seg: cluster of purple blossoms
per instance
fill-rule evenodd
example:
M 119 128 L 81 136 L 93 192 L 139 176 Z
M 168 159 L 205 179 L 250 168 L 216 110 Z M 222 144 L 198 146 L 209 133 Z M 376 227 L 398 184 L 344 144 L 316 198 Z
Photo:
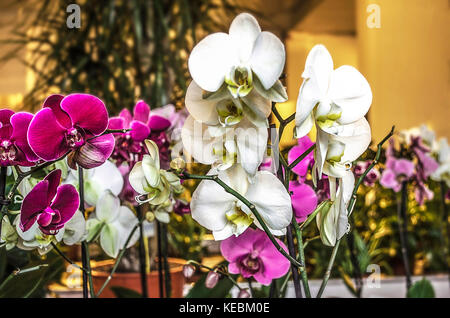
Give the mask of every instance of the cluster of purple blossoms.
M 390 140 L 390 144 L 386 152 L 386 167 L 381 175 L 380 183 L 383 187 L 392 189 L 396 192 L 400 191 L 403 182 L 411 182 L 414 186 L 415 199 L 419 205 L 423 205 L 428 200 L 432 200 L 434 195 L 426 184 L 429 177 L 440 165 L 430 155 L 430 149 L 422 143 L 421 137 L 412 137 L 409 143 L 403 146 L 401 150 L 396 150 L 394 140 Z

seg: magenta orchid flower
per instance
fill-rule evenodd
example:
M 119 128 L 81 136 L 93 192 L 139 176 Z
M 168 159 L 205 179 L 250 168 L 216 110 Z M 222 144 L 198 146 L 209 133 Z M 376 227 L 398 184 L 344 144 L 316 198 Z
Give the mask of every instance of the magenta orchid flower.
M 115 133 L 116 145 L 112 156 L 116 161 L 118 165 L 125 161 L 131 163 L 132 166 L 134 162 L 142 160 L 145 149 L 143 141 L 150 136 L 151 140 L 160 138 L 160 133 L 171 126 L 171 122 L 167 119 L 161 116 L 152 114 L 150 112 L 150 107 L 144 101 L 140 100 L 136 104 L 133 110 L 133 114 L 126 108 L 121 111 L 119 116 L 110 118 L 108 126 L 109 129 L 130 129 L 132 130 L 125 133 Z M 134 158 L 136 154 L 139 158 Z
M 220 246 L 221 252 L 225 259 L 229 262 L 228 271 L 232 274 L 240 274 L 245 278 L 249 278 L 253 276 L 255 280 L 264 285 L 269 285 L 274 278 L 279 278 L 283 276 L 289 271 L 290 265 L 289 261 L 277 250 L 268 237 L 265 232 L 258 229 L 249 228 L 239 236 L 232 236 L 222 241 Z M 277 239 L 280 246 L 287 251 L 287 249 L 283 242 Z
M 289 186 L 289 191 L 292 192 L 291 199 L 292 205 L 297 222 L 302 222 L 306 220 L 307 216 L 313 212 L 317 208 L 318 199 L 316 194 L 312 187 L 304 183 L 303 184 L 296 181 L 290 181 Z
M 298 145 L 293 147 L 288 154 L 288 163 L 290 164 L 301 155 L 314 144 L 307 135 L 298 139 Z M 297 174 L 302 181 L 305 180 L 308 170 L 314 163 L 314 153 L 310 152 L 307 156 L 292 169 L 293 172 Z
M 400 191 L 402 181 L 408 180 L 413 176 L 414 172 L 414 164 L 412 161 L 405 159 L 397 159 L 393 157 L 389 157 L 386 162 L 386 168 L 383 172 L 381 176 L 380 183 L 383 187 L 392 189 L 396 192 Z
M 98 98 L 92 95 L 75 93 L 67 96 L 57 95 L 51 95 L 45 101 L 43 107 L 34 117 L 30 124 L 28 131 L 28 140 L 32 150 L 41 158 L 47 161 L 52 161 L 60 158 L 69 152 L 68 161 L 69 165 L 72 169 L 76 169 L 76 163 L 84 168 L 92 168 L 102 165 L 110 156 L 114 147 L 114 137 L 110 134 L 101 135 L 107 129 L 108 123 L 108 117 L 107 110 L 103 102 Z
M 20 223 L 20 229 L 24 232 L 28 230 L 37 222 L 40 229 L 45 235 L 55 235 L 73 216 L 79 207 L 79 196 L 77 190 L 73 185 L 67 184 L 59 186 L 62 171 L 58 169 L 53 171 L 37 184 L 24 199 L 21 206 Z
M 13 111 L 6 109 L 0 109 L 0 166 L 11 166 L 15 165 L 26 166 L 32 166 L 39 159 L 29 146 L 27 139 L 27 131 L 33 116 L 32 114 L 25 112 L 14 113 Z

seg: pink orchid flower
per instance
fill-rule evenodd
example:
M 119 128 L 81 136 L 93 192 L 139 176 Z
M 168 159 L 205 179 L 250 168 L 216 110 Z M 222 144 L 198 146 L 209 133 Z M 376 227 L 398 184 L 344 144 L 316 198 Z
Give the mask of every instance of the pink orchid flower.
M 29 146 L 27 139 L 27 131 L 33 116 L 32 114 L 25 112 L 14 113 L 13 111 L 6 109 L 0 109 L 0 166 L 11 166 L 15 165 L 26 166 L 32 166 L 39 159 Z
M 412 161 L 405 159 L 397 159 L 393 157 L 389 157 L 386 162 L 386 168 L 383 172 L 381 176 L 380 183 L 383 187 L 392 189 L 396 192 L 400 191 L 402 181 L 410 179 L 414 173 L 414 164 Z
M 58 169 L 53 171 L 49 174 L 32 189 L 24 199 L 21 206 L 20 223 L 19 225 L 22 231 L 28 231 L 36 221 L 41 231 L 45 234 L 50 235 L 55 235 L 73 216 L 79 207 L 79 196 L 77 190 L 73 185 L 67 184 L 59 186 L 62 171 Z
M 317 206 L 318 200 L 317 196 L 313 188 L 306 184 L 295 181 L 290 181 L 289 186 L 289 191 L 292 192 L 291 199 L 292 205 L 297 222 L 302 222 L 306 220 L 307 216 L 313 212 Z
M 61 95 L 51 95 L 45 101 L 43 107 L 34 117 L 30 124 L 28 131 L 28 140 L 32 150 L 41 158 L 47 161 L 57 160 L 69 152 L 68 161 L 69 165 L 72 169 L 76 169 L 76 163 L 84 168 L 92 168 L 102 165 L 110 156 L 114 147 L 114 137 L 110 134 L 101 135 L 107 129 L 108 121 L 108 117 L 107 110 L 103 102 L 98 98 L 92 95 L 75 93 L 65 97 Z
M 269 285 L 274 278 L 279 278 L 283 276 L 289 271 L 290 265 L 289 261 L 276 249 L 266 234 L 266 233 L 258 229 L 248 228 L 245 232 L 238 236 L 232 236 L 221 242 L 220 248 L 223 256 L 229 263 L 228 269 L 231 274 L 240 274 L 245 278 L 254 277 L 256 281 L 264 285 Z M 278 243 L 287 251 L 287 249 L 283 242 L 277 239 Z
M 291 164 L 296 159 L 300 156 L 309 148 L 314 144 L 307 135 L 297 140 L 299 145 L 293 147 L 288 154 L 288 163 Z M 308 172 L 309 167 L 314 164 L 314 153 L 311 152 L 291 170 L 298 175 L 301 181 L 304 181 Z
M 162 138 L 159 133 L 171 126 L 171 122 L 167 119 L 161 116 L 152 114 L 150 112 L 150 107 L 144 101 L 140 100 L 136 104 L 133 110 L 133 116 L 127 108 L 123 109 L 118 116 L 110 118 L 108 125 L 108 129 L 131 129 L 131 131 L 124 133 L 115 133 L 114 135 L 116 140 L 115 145 L 115 149 L 113 153 L 112 158 L 116 160 L 117 164 L 121 164 L 123 161 L 133 164 L 134 162 L 142 160 L 142 156 L 145 152 L 145 148 L 143 142 L 146 138 L 155 139 L 165 138 L 165 134 Z M 151 137 L 151 134 L 156 136 Z M 136 159 L 134 155 L 138 156 Z

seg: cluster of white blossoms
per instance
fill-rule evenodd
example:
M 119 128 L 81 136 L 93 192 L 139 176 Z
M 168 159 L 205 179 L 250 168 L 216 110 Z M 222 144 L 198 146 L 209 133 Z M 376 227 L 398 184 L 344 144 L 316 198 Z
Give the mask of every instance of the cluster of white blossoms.
M 189 58 L 189 69 L 193 79 L 187 90 L 185 101 L 186 107 L 190 114 L 182 130 L 182 140 L 185 151 L 198 162 L 213 166 L 209 174 L 216 175 L 255 206 L 273 235 L 283 235 L 292 218 L 291 198 L 283 185 L 274 174 L 267 171 L 258 171 L 267 150 L 268 136 L 268 118 L 271 113 L 273 102 L 283 102 L 287 100 L 287 94 L 279 79 L 285 64 L 285 47 L 276 36 L 268 32 L 262 32 L 255 18 L 243 12 L 234 19 L 228 33 L 215 33 L 206 37 L 195 46 Z M 329 176 L 331 203 L 319 212 L 317 219 L 323 243 L 332 246 L 348 231 L 347 209 L 355 181 L 351 168 L 352 164 L 367 148 L 371 139 L 370 128 L 365 116 L 372 102 L 372 94 L 368 81 L 352 66 L 343 66 L 335 70 L 331 56 L 323 45 L 316 45 L 307 58 L 302 84 L 298 98 L 296 117 L 296 137 L 307 135 L 315 124 L 317 131 L 315 162 L 312 173 L 314 184 L 325 174 Z M 218 240 L 243 233 L 252 223 L 261 228 L 250 209 L 212 180 L 203 180 L 193 194 L 191 208 L 193 218 L 213 232 L 214 237 Z
M 185 151 L 198 162 L 213 166 L 208 175 L 216 175 L 228 185 L 249 200 L 256 208 L 273 235 L 283 235 L 292 218 L 291 198 L 275 175 L 266 171 L 258 171 L 267 149 L 268 137 L 268 118 L 271 113 L 272 102 L 282 102 L 287 100 L 287 94 L 279 79 L 285 65 L 285 48 L 281 41 L 271 32 L 263 32 L 255 18 L 248 13 L 239 14 L 233 21 L 228 33 L 215 33 L 206 37 L 195 46 L 189 58 L 189 69 L 193 79 L 188 88 L 185 100 L 186 107 L 190 114 L 182 130 L 182 140 Z M 203 180 L 193 194 L 191 205 L 192 217 L 203 226 L 212 231 L 216 240 L 221 240 L 233 235 L 241 235 L 253 222 L 256 226 L 261 227 L 250 210 L 245 205 L 214 182 L 210 180 Z
M 353 67 L 345 65 L 335 69 L 331 55 L 323 45 L 316 45 L 308 55 L 302 76 L 304 80 L 299 93 L 296 112 L 296 137 L 299 138 L 307 135 L 315 124 L 317 132 L 316 146 L 314 155 L 315 161 L 312 173 L 314 185 L 325 173 L 328 177 L 330 186 L 330 196 L 333 203 L 330 208 L 322 210 L 317 216 L 317 222 L 323 243 L 332 246 L 348 231 L 348 203 L 351 197 L 355 182 L 354 175 L 350 169 L 353 163 L 369 146 L 371 139 L 371 132 L 369 124 L 364 117 L 368 111 L 372 102 L 372 92 L 369 84 L 362 74 Z

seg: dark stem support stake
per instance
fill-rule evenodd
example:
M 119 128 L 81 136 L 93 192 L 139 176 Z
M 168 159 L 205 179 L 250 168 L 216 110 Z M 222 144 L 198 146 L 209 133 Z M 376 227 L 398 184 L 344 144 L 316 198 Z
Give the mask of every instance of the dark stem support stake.
M 145 244 L 144 240 L 146 239 L 144 236 L 144 228 L 143 223 L 142 221 L 139 227 L 140 234 L 139 245 L 139 253 L 140 271 L 141 281 L 142 297 L 144 298 L 148 298 L 148 287 L 147 283 L 146 262 L 146 257 Z M 142 220 L 144 216 L 143 215 L 142 208 L 139 204 L 136 208 L 138 216 L 139 219 Z
M 3 215 L 3 208 L 7 206 L 8 204 L 7 200 L 6 199 L 6 189 L 7 171 L 7 167 L 1 167 L 0 174 L 0 202 L 1 200 L 0 207 L 0 212 L 1 210 L 0 217 L 0 238 L 1 236 L 1 230 L 4 213 Z
M 159 296 L 160 298 L 164 298 L 164 294 L 163 269 L 162 250 L 162 246 L 161 231 L 162 231 L 160 222 L 156 220 L 157 228 L 157 242 L 158 262 L 158 268 L 159 288 Z
M 171 282 L 170 270 L 168 260 L 168 237 L 167 224 L 162 224 L 161 229 L 162 227 L 162 253 L 163 259 L 164 273 L 165 293 L 167 298 L 171 298 L 171 289 L 172 291 Z
M 300 279 L 299 275 L 298 268 L 291 264 L 291 268 L 294 285 L 295 292 L 296 298 L 303 298 L 303 297 L 300 284 Z M 289 253 L 292 257 L 296 257 L 295 246 L 294 246 L 292 229 L 292 225 L 287 226 L 287 232 L 286 234 Z
M 79 186 L 80 204 L 79 209 L 83 216 L 86 218 L 85 212 L 84 199 L 84 181 L 83 168 L 79 166 L 78 167 Z M 90 268 L 87 257 L 87 251 L 86 251 L 88 247 L 86 243 L 87 242 L 83 242 L 81 246 L 82 262 L 82 267 L 86 269 Z M 87 273 L 83 271 L 82 279 L 83 287 L 83 298 L 89 298 L 88 285 L 88 280 L 89 278 Z
M 406 281 L 407 290 L 409 290 L 412 284 L 411 279 L 411 274 L 409 261 L 408 257 L 407 240 L 407 181 L 403 181 L 402 183 L 400 200 L 398 202 L 398 206 L 397 210 L 398 216 L 398 222 L 400 238 L 401 248 L 404 266 L 405 271 Z
M 363 280 L 360 268 L 360 265 L 357 256 L 358 251 L 356 251 L 354 241 L 355 236 L 354 231 L 347 235 L 347 240 L 348 246 L 350 253 L 350 258 L 353 268 L 353 274 L 355 281 L 355 286 L 356 296 L 361 299 L 363 284 Z

